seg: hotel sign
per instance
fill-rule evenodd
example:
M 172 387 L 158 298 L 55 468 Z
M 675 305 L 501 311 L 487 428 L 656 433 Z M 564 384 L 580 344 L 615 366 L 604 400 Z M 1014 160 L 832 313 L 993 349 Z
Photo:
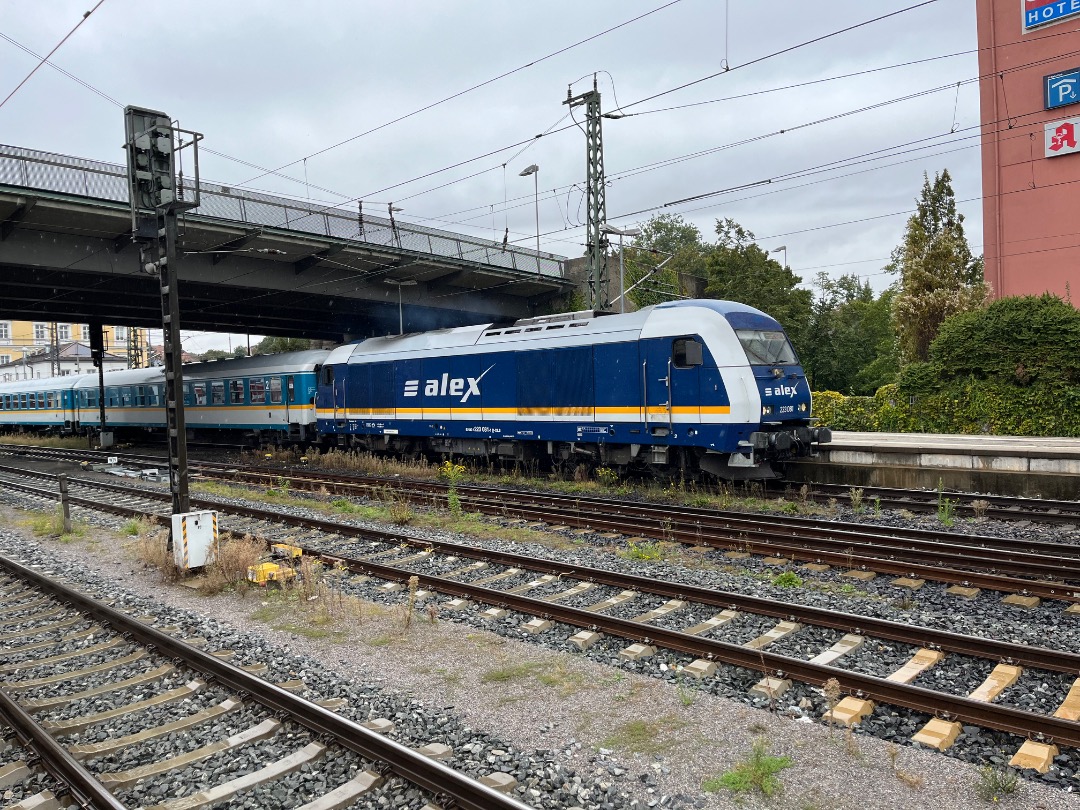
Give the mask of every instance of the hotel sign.
M 1022 0 L 1022 31 L 1026 33 L 1047 24 L 1059 22 L 1080 14 L 1080 0 Z
M 1080 118 L 1073 118 L 1062 121 L 1047 123 L 1044 128 L 1045 145 L 1044 156 L 1048 158 L 1080 152 L 1080 143 L 1077 138 L 1080 134 Z
M 1044 76 L 1044 93 L 1045 109 L 1049 110 L 1080 102 L 1080 68 Z

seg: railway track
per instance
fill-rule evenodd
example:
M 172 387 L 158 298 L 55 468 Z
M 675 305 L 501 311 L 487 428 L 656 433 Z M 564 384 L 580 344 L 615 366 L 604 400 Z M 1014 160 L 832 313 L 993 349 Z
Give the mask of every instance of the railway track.
M 951 508 L 958 517 L 985 517 L 1000 520 L 1024 520 L 1047 523 L 1075 525 L 1080 522 L 1080 502 L 1062 500 L 1014 497 L 983 494 L 976 495 L 952 491 L 933 491 L 878 487 L 854 487 L 838 484 L 815 483 L 810 485 L 807 497 L 819 501 L 832 498 L 850 505 L 852 501 L 852 489 L 858 489 L 862 507 L 871 502 L 885 508 L 904 509 L 913 512 L 934 514 L 940 511 L 942 500 L 948 500 Z M 977 507 L 972 504 L 981 501 L 983 505 Z
M 403 589 L 412 576 L 420 579 L 413 592 L 417 598 L 449 597 L 439 611 L 476 611 L 484 620 L 519 622 L 523 634 L 569 634 L 569 643 L 583 650 L 605 639 L 628 645 L 619 654 L 629 661 L 665 654 L 677 656 L 687 676 L 714 677 L 723 666 L 759 672 L 766 677 L 753 688 L 772 701 L 793 681 L 819 686 L 834 678 L 848 696 L 830 709 L 830 717 L 841 723 L 854 722 L 874 709 L 874 702 L 921 712 L 934 717 L 920 733 L 934 740 L 944 724 L 946 734 L 964 722 L 1029 738 L 1024 747 L 1080 746 L 1080 679 L 1073 684 L 1069 698 L 1050 715 L 993 702 L 1027 668 L 1038 677 L 1073 679 L 1080 670 L 1080 654 L 966 635 L 645 577 L 461 544 L 415 539 L 396 531 L 383 531 L 263 509 L 200 501 L 200 508 L 221 507 L 223 527 L 280 542 L 283 523 L 290 533 L 289 540 L 327 565 L 349 571 L 357 587 L 388 596 Z M 146 509 L 134 501 L 156 501 L 156 494 L 112 484 L 72 481 L 73 503 L 129 515 Z M 950 694 L 917 683 L 926 673 L 951 661 L 975 661 L 987 678 L 968 695 Z M 858 650 L 883 643 L 902 644 L 911 658 L 888 677 L 873 676 L 844 663 L 859 658 Z M 784 639 L 810 627 L 827 630 L 836 641 L 809 660 L 772 651 L 783 646 Z M 773 627 L 740 643 L 720 639 L 747 616 L 767 617 Z M 52 497 L 51 489 L 16 484 L 41 499 Z M 103 492 L 128 499 L 125 505 L 104 503 Z M 95 497 L 79 495 L 82 486 Z
M 0 640 L 6 652 L 0 670 L 0 726 L 7 726 L 26 753 L 0 769 L 0 783 L 9 789 L 44 769 L 52 779 L 52 789 L 25 797 L 18 807 L 66 807 L 70 802 L 98 810 L 150 805 L 158 810 L 195 810 L 239 796 L 255 795 L 259 807 L 334 810 L 368 798 L 375 802 L 405 782 L 428 794 L 430 807 L 523 810 L 528 806 L 440 762 L 453 754 L 447 747 L 433 744 L 415 751 L 384 736 L 393 726 L 386 719 L 360 723 L 338 713 L 342 701 L 313 702 L 298 694 L 303 682 L 272 683 L 259 676 L 267 666 L 240 667 L 230 663 L 232 650 L 204 650 L 206 639 L 186 637 L 178 627 L 160 626 L 154 616 L 132 616 L 15 561 L 0 556 Z M 325 789 L 318 780 L 303 780 L 281 788 L 282 779 L 317 768 L 322 771 Z M 172 791 L 176 771 L 195 768 L 182 796 Z M 161 755 L 162 743 L 175 744 L 174 753 Z M 118 737 L 108 732 L 122 725 L 128 732 Z
M 1010 591 L 1045 598 L 1080 598 L 1080 545 L 960 534 L 954 532 L 854 524 L 781 515 L 760 516 L 667 504 L 658 505 L 595 497 L 572 496 L 498 487 L 458 485 L 455 490 L 464 510 L 571 529 L 582 529 L 725 550 L 733 555 L 758 554 L 767 558 L 862 570 L 971 587 Z M 284 478 L 290 489 L 339 495 L 384 497 L 388 490 L 415 503 L 447 502 L 448 486 L 439 482 L 378 478 L 293 469 L 283 473 L 214 462 L 192 462 L 192 471 L 208 478 L 279 488 Z M 45 449 L 40 457 L 71 460 L 67 452 Z M 121 456 L 132 464 L 148 464 L 154 460 L 143 456 Z
M 819 503 L 832 499 L 852 506 L 852 489 L 858 490 L 859 508 L 881 507 L 926 514 L 940 513 L 942 500 L 947 500 L 954 517 L 982 517 L 1007 521 L 1022 520 L 1052 524 L 1077 525 L 1080 521 L 1080 501 L 1026 498 L 945 491 L 941 492 L 880 487 L 854 487 L 838 484 L 817 483 L 810 485 L 806 493 L 792 492 L 787 488 L 776 490 L 782 483 L 765 485 L 775 490 L 777 497 L 786 495 Z M 6 444 L 0 443 L 0 452 L 61 460 L 76 459 L 103 463 L 107 457 L 117 457 L 121 462 L 152 467 L 166 465 L 163 457 L 143 454 L 64 449 Z M 346 486 L 350 481 L 359 486 L 396 486 L 405 488 L 418 485 L 445 490 L 444 486 L 438 483 L 327 473 L 321 473 L 323 478 L 336 481 L 339 486 Z M 239 469 L 237 464 L 189 459 L 191 469 L 210 476 L 216 471 Z M 279 470 L 260 470 L 267 476 L 307 476 L 306 472 L 284 467 Z M 986 505 L 973 506 L 976 501 Z M 464 491 L 471 487 L 458 487 Z

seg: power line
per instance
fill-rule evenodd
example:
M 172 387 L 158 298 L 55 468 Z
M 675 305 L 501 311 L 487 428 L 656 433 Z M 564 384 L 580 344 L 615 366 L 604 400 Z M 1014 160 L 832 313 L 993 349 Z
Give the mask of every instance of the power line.
M 8 95 L 0 104 L 0 109 L 18 92 L 41 67 L 81 26 L 106 0 L 98 0 L 95 6 L 89 11 L 84 13 L 82 18 L 78 22 L 61 40 L 30 72 Z
M 268 174 L 275 174 L 280 170 L 325 153 L 429 110 L 541 63 L 668 8 L 676 4 L 682 0 L 672 0 L 659 7 L 597 33 L 511 70 L 505 72 L 408 113 L 293 161 L 245 181 L 241 185 L 252 182 Z
M 923 2 L 861 22 L 762 56 L 734 67 L 725 67 L 725 69 L 646 97 L 625 106 L 626 109 L 687 88 L 729 73 L 826 40 L 857 29 L 937 2 L 937 0 L 925 0 Z

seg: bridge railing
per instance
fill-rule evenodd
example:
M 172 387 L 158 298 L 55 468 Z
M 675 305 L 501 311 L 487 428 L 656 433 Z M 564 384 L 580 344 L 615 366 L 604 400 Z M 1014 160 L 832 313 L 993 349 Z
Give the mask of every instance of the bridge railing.
M 409 223 L 394 221 L 365 212 L 361 221 L 358 212 L 350 212 L 324 204 L 293 199 L 204 181 L 200 185 L 200 206 L 190 213 L 258 227 L 272 227 L 446 257 L 550 277 L 562 277 L 564 257 L 521 247 L 505 247 L 500 243 Z M 0 184 L 128 203 L 128 192 L 125 167 L 121 165 L 0 144 Z

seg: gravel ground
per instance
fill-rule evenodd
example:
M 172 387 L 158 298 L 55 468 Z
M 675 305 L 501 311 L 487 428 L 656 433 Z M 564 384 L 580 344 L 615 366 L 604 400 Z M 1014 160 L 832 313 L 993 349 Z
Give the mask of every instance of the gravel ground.
M 8 509 L 0 550 L 25 554 L 43 543 L 51 560 L 79 565 L 133 593 L 208 617 L 217 631 L 233 635 L 238 663 L 251 663 L 264 653 L 282 664 L 269 677 L 316 662 L 385 702 L 412 701 L 414 725 L 423 729 L 434 715 L 465 723 L 473 735 L 491 735 L 512 750 L 478 747 L 477 760 L 526 759 L 561 769 L 550 781 L 537 781 L 525 799 L 535 802 L 559 789 L 561 806 L 645 807 L 906 808 L 986 806 L 975 797 L 979 774 L 957 756 L 1000 762 L 1004 745 L 1018 745 L 1000 735 L 967 728 L 952 757 L 920 750 L 906 742 L 926 718 L 881 707 L 864 724 L 883 740 L 858 731 L 850 736 L 813 722 L 824 699 L 815 690 L 797 685 L 773 707 L 757 708 L 744 691 L 758 679 L 755 673 L 722 666 L 721 676 L 699 685 L 682 682 L 674 672 L 689 658 L 665 653 L 645 663 L 616 663 L 622 643 L 606 638 L 584 655 L 570 652 L 564 640 L 574 631 L 562 624 L 535 639 L 521 639 L 519 614 L 493 624 L 468 613 L 460 622 L 416 623 L 406 631 L 393 604 L 402 597 L 377 594 L 384 606 L 370 606 L 362 622 L 343 623 L 322 638 L 312 638 L 299 623 L 273 614 L 274 600 L 261 593 L 207 597 L 182 587 L 164 587 L 127 551 L 116 556 L 117 536 L 95 527 L 83 542 L 62 545 L 29 537 Z M 1053 619 L 1055 646 L 1080 650 L 1080 621 L 1061 620 L 1061 603 L 1047 603 L 1036 611 L 1003 612 L 994 593 L 960 605 L 932 584 L 905 598 L 883 578 L 848 589 L 832 572 L 817 577 L 822 590 L 775 588 L 763 580 L 778 571 L 746 559 L 737 570 L 683 568 L 665 563 L 634 564 L 585 543 L 577 554 L 583 565 L 599 565 L 750 593 L 830 607 L 842 600 L 848 610 L 972 632 L 976 630 L 1019 641 L 1048 643 L 1040 610 Z M 769 800 L 703 792 L 702 783 L 747 757 L 756 739 L 764 739 L 772 754 L 792 757 L 793 765 L 781 772 L 782 794 Z M 1050 809 L 1080 807 L 1077 795 L 1025 780 L 1006 806 Z M 890 671 L 907 659 L 911 649 L 867 644 L 840 663 L 866 672 Z M 1066 680 L 1031 675 L 1002 695 L 1025 707 L 1023 695 L 1039 689 L 1038 707 L 1052 706 Z M 776 650 L 809 657 L 836 639 L 829 632 L 806 628 L 777 643 Z M 715 633 L 724 639 L 751 637 L 776 622 L 746 616 L 747 621 Z M 590 605 L 612 594 L 598 586 L 574 601 Z M 675 626 L 700 619 L 694 611 L 682 611 L 663 623 Z M 1066 783 L 1074 780 L 1067 755 L 1061 761 Z M 552 553 L 503 543 L 521 553 Z

